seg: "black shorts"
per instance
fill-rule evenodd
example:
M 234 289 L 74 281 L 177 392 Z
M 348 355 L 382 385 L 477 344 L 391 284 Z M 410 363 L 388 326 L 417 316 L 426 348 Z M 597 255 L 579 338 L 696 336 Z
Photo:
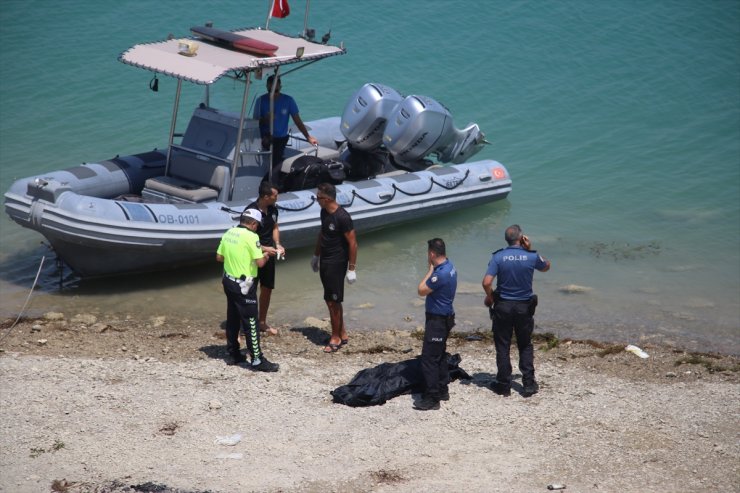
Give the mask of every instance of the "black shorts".
M 322 284 L 324 288 L 324 300 L 326 301 L 343 302 L 344 284 L 344 278 L 346 274 L 348 266 L 346 263 L 334 264 L 328 264 L 321 262 L 320 265 L 320 276 Z
M 275 256 L 270 256 L 264 266 L 258 269 L 258 277 L 260 286 L 270 289 L 275 289 L 275 267 L 276 265 Z

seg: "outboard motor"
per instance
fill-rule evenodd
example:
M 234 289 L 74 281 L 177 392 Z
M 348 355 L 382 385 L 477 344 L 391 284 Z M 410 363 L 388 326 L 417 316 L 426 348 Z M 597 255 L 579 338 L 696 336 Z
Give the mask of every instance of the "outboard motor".
M 452 121 L 452 116 L 446 108 L 434 99 L 424 96 L 413 95 L 405 98 L 388 118 L 383 138 L 383 142 L 398 164 L 408 164 L 416 162 L 431 154 L 435 154 L 441 163 L 451 162 L 456 164 L 464 162 L 477 152 L 487 143 L 477 124 L 472 123 L 462 130 L 455 128 Z
M 394 89 L 384 85 L 375 83 L 367 83 L 360 88 L 349 101 L 344 110 L 340 126 L 341 131 L 352 148 L 362 150 L 372 150 L 377 148 L 382 144 L 383 134 L 388 116 L 392 114 L 397 105 L 402 101 L 403 97 Z

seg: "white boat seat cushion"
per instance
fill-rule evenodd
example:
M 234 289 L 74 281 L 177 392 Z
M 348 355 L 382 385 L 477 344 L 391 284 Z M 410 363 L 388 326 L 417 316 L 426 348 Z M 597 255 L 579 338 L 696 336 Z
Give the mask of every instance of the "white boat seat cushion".
M 148 179 L 144 187 L 193 202 L 202 202 L 218 198 L 220 192 L 227 184 L 229 172 L 225 164 L 199 159 L 192 155 L 179 154 L 172 157 L 168 176 L 161 176 Z
M 146 180 L 146 188 L 164 193 L 173 196 L 185 199 L 192 202 L 201 202 L 210 200 L 214 200 L 218 197 L 218 193 L 215 189 L 208 187 L 199 185 L 192 182 L 175 177 L 167 176 L 163 176 Z

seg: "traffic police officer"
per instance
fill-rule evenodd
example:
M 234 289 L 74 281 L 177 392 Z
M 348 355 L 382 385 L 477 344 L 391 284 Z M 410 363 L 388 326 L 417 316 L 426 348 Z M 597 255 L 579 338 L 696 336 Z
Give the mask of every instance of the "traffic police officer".
M 523 396 L 528 397 L 538 392 L 538 385 L 535 379 L 533 344 L 531 338 L 534 327 L 533 317 L 537 303 L 537 298 L 532 289 L 533 276 L 534 270 L 545 272 L 550 269 L 550 262 L 532 250 L 530 240 L 523 234 L 519 225 L 512 225 L 505 230 L 505 237 L 508 247 L 494 252 L 482 282 L 483 288 L 486 294 L 485 305 L 491 307 L 492 329 L 496 353 L 497 375 L 493 388 L 494 392 L 503 396 L 509 396 L 511 392 L 511 380 L 512 368 L 510 360 L 510 349 L 512 333 L 516 334 L 517 344 L 519 351 L 519 368 L 522 374 Z M 497 286 L 495 292 L 492 289 L 493 279 L 497 277 Z
M 227 348 L 230 358 L 227 363 L 231 365 L 245 362 L 246 358 L 239 351 L 239 333 L 241 324 L 245 327 L 247 347 L 251 358 L 251 369 L 258 371 L 273 372 L 278 371 L 279 365 L 269 362 L 261 350 L 259 332 L 257 322 L 258 310 L 256 292 L 258 267 L 263 267 L 268 259 L 261 249 L 259 239 L 255 232 L 262 220 L 261 211 L 254 209 L 247 209 L 242 213 L 239 225 L 226 231 L 222 237 L 216 255 L 216 261 L 224 263 L 224 273 L 222 282 L 227 301 L 227 317 L 226 326 Z
M 455 324 L 455 317 L 453 305 L 457 284 L 457 275 L 453 264 L 446 256 L 446 247 L 443 239 L 435 238 L 429 241 L 427 254 L 429 270 L 418 286 L 418 294 L 425 297 L 425 330 L 421 358 L 421 367 L 425 385 L 425 391 L 421 400 L 413 406 L 419 410 L 435 410 L 440 408 L 439 400 L 449 400 L 448 384 L 449 380 L 448 362 L 446 356 L 446 343 L 450 331 Z

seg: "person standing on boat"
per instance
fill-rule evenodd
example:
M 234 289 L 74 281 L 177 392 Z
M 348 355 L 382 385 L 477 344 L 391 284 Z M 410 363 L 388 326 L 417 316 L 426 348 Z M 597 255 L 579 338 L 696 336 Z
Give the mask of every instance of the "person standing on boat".
M 420 401 L 413 406 L 419 410 L 438 410 L 440 400 L 449 400 L 449 393 L 448 389 L 449 375 L 446 353 L 446 344 L 448 336 L 455 323 L 455 315 L 453 306 L 457 285 L 457 277 L 455 267 L 446 255 L 446 245 L 442 239 L 434 238 L 427 242 L 428 272 L 418 285 L 418 296 L 425 296 L 425 327 L 421 358 L 421 368 L 425 385 L 425 390 Z
M 286 94 L 281 93 L 281 79 L 272 75 L 267 78 L 267 93 L 256 99 L 253 117 L 259 121 L 263 150 L 269 150 L 272 143 L 272 182 L 278 184 L 280 177 L 280 168 L 289 138 L 289 117 L 291 117 L 296 126 L 310 144 L 317 146 L 319 141 L 310 135 L 299 114 L 299 110 L 294 98 Z M 276 81 L 273 100 L 274 110 L 274 117 L 271 123 L 270 105 L 270 95 L 274 81 Z
M 261 350 L 259 330 L 257 324 L 258 308 L 256 295 L 257 285 L 256 280 L 258 267 L 263 267 L 267 261 L 267 254 L 261 250 L 259 238 L 255 232 L 262 221 L 260 210 L 248 209 L 241 214 L 240 224 L 227 230 L 222 237 L 216 255 L 216 261 L 224 263 L 223 287 L 227 300 L 227 313 L 226 330 L 228 358 L 227 364 L 232 365 L 245 362 L 246 358 L 240 353 L 239 338 L 240 326 L 244 327 L 246 334 L 246 343 L 251 359 L 251 368 L 256 371 L 273 372 L 278 371 L 279 365 L 268 361 Z
M 539 387 L 535 379 L 533 344 L 531 338 L 534 328 L 534 321 L 533 317 L 537 303 L 537 298 L 532 289 L 534 270 L 545 272 L 550 269 L 550 262 L 531 249 L 531 243 L 528 237 L 524 235 L 520 226 L 515 224 L 508 227 L 505 231 L 505 239 L 508 246 L 493 253 L 482 283 L 486 296 L 484 303 L 490 310 L 492 322 L 492 330 L 496 354 L 497 372 L 496 381 L 493 385 L 493 392 L 506 397 L 510 395 L 512 367 L 510 360 L 510 349 L 512 334 L 515 333 L 519 352 L 519 368 L 522 374 L 523 396 L 528 397 L 538 392 Z M 497 281 L 496 291 L 491 289 L 495 277 Z
M 268 255 L 267 263 L 258 269 L 259 289 L 259 327 L 261 332 L 271 335 L 277 335 L 278 331 L 267 324 L 267 316 L 271 299 L 271 294 L 275 286 L 275 271 L 277 258 L 284 258 L 285 250 L 280 242 L 280 234 L 278 224 L 278 209 L 275 205 L 278 197 L 278 190 L 267 181 L 260 183 L 258 199 L 248 205 L 246 209 L 255 209 L 260 211 L 262 216 L 262 222 L 255 231 L 259 237 L 262 251 Z
M 320 183 L 317 188 L 317 200 L 321 208 L 321 227 L 311 262 L 311 266 L 314 272 L 319 272 L 324 291 L 324 299 L 329 310 L 332 329 L 332 334 L 323 352 L 334 353 L 349 342 L 343 316 L 344 278 L 350 285 L 356 281 L 356 263 L 358 246 L 352 219 L 349 213 L 336 202 L 336 188 L 330 183 Z

